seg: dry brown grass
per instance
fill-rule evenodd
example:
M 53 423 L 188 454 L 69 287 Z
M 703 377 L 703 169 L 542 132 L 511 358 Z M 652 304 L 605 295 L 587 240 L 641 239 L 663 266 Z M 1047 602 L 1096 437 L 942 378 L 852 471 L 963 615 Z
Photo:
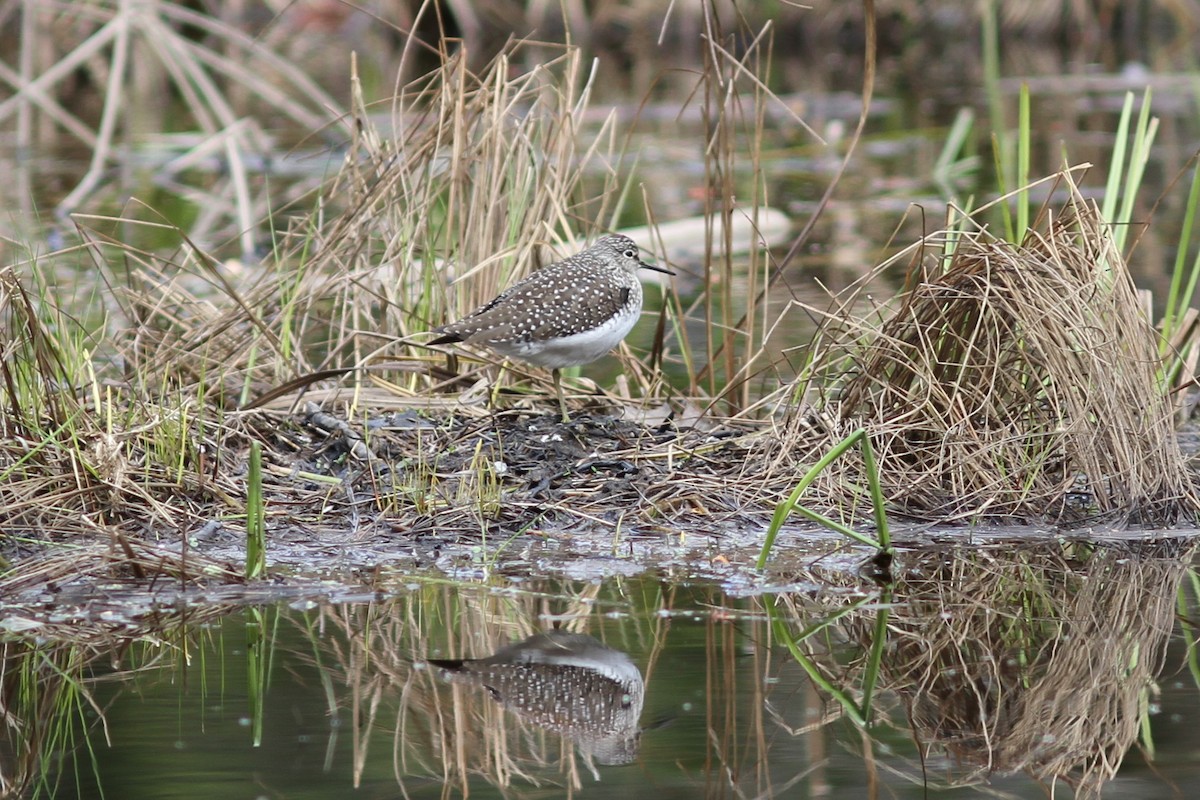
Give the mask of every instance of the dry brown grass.
M 1176 441 L 1171 408 L 1162 388 L 1156 334 L 1147 320 L 1123 261 L 1094 205 L 1083 199 L 1068 182 L 1068 199 L 1061 207 L 1047 206 L 1019 247 L 982 231 L 944 232 L 924 238 L 891 261 L 911 260 L 907 289 L 891 306 L 864 317 L 843 310 L 829 316 L 825 332 L 829 345 L 818 357 L 819 414 L 794 413 L 789 433 L 809 448 L 858 427 L 867 429 L 875 446 L 885 495 L 904 514 L 937 519 L 1012 518 L 1068 523 L 1100 519 L 1166 526 L 1197 511 L 1197 495 Z M 838 483 L 854 484 L 852 461 L 828 482 L 826 490 L 835 497 Z M 849 309 L 857 297 L 839 298 L 837 308 Z
M 244 503 L 243 454 L 251 438 L 266 444 L 268 522 L 295 530 L 366 519 L 414 535 L 433 530 L 497 542 L 526 531 L 565 529 L 577 524 L 623 531 L 628 524 L 656 525 L 753 517 L 790 489 L 800 471 L 852 428 L 866 426 L 877 446 L 886 494 L 894 512 L 946 520 L 1004 517 L 1069 524 L 1097 517 L 1163 526 L 1195 510 L 1194 492 L 1174 438 L 1170 410 L 1157 381 L 1159 355 L 1123 267 L 1093 209 L 1075 197 L 1061 214 L 1048 212 L 1019 249 L 979 232 L 956 234 L 954 255 L 914 274 L 895 307 L 865 319 L 847 311 L 830 318 L 813 365 L 812 394 L 820 404 L 784 424 L 725 426 L 710 419 L 694 430 L 582 418 L 567 437 L 522 412 L 427 420 L 415 411 L 438 409 L 436 372 L 418 358 L 397 366 L 389 382 L 363 370 L 340 387 L 338 371 L 318 372 L 313 353 L 369 361 L 367 331 L 322 320 L 321 310 L 332 307 L 368 323 L 378 314 L 415 329 L 425 320 L 409 298 L 369 306 L 362 295 L 378 253 L 352 274 L 332 266 L 357 258 L 344 231 L 319 268 L 272 275 L 245 292 L 230 284 L 202 254 L 188 251 L 178 264 L 122 249 L 128 276 L 115 293 L 127 318 L 137 321 L 123 351 L 130 376 L 123 385 L 93 377 L 68 394 L 51 389 L 77 380 L 79 353 L 49 346 L 51 332 L 67 325 L 10 279 L 5 318 L 15 332 L 5 366 L 5 425 L 30 431 L 10 439 L 8 479 L 1 485 L 11 530 L 48 538 L 105 537 L 112 568 L 139 577 L 159 572 L 196 577 L 185 563 L 146 568 L 136 542 L 151 530 L 172 540 L 208 523 L 239 526 Z M 858 465 L 849 457 L 813 488 L 816 503 L 852 511 L 860 499 Z M 375 211 L 365 182 L 344 217 L 348 231 L 362 231 Z M 234 410 L 274 386 L 283 387 L 268 409 Z M 37 364 L 36 393 L 9 364 Z M 404 412 L 395 424 L 368 427 L 366 419 L 395 409 Z M 207 281 L 222 289 L 224 302 L 201 299 L 195 287 Z M 914 244 L 906 257 L 950 241 L 949 233 Z M 322 401 L 298 414 L 289 409 L 300 399 Z
M 55 145 L 69 137 L 90 152 L 89 168 L 65 197 L 55 199 L 59 217 L 95 204 L 99 196 L 118 201 L 124 189 L 114 175 L 144 169 L 146 182 L 179 189 L 199 206 L 190 234 L 214 245 L 227 237 L 239 239 L 244 257 L 256 251 L 256 222 L 268 213 L 273 199 L 259 173 L 259 164 L 272 158 L 271 121 L 285 120 L 309 131 L 323 130 L 339 106 L 299 64 L 292 63 L 240 27 L 236 12 L 227 21 L 179 3 L 121 3 L 50 1 L 10 5 L 0 11 L 0 34 L 16 38 L 0 60 L 0 80 L 17 91 L 0 102 L 0 128 L 13 124 L 19 149 L 52 152 Z M 15 176 L 21 183 L 16 202 L 24 206 L 33 201 L 30 172 L 19 168 Z M 223 166 L 198 186 L 189 173 L 215 160 Z M 130 149 L 159 162 L 151 169 L 131 164 Z M 196 135 L 174 133 L 193 125 Z M 138 215 L 136 204 L 127 213 Z
M 442 66 L 399 92 L 392 109 L 390 131 L 382 130 L 363 104 L 358 105 L 353 139 L 340 174 L 325 188 L 318 210 L 292 224 L 292 233 L 281 238 L 274 259 L 251 282 L 230 278 L 226 268 L 187 246 L 174 264 L 106 242 L 103 261 L 117 255 L 133 266 L 125 297 L 126 315 L 141 325 L 134 353 L 138 370 L 149 375 L 171 374 L 210 399 L 241 407 L 271 398 L 293 408 L 309 383 L 349 386 L 342 397 L 351 414 L 370 401 L 363 392 L 410 400 L 454 376 L 437 367 L 443 356 L 404 346 L 435 326 L 477 307 L 536 267 L 578 248 L 596 226 L 611 227 L 622 201 L 616 170 L 621 157 L 611 123 L 592 128 L 586 144 L 580 137 L 592 79 L 579 49 L 559 48 L 559 55 L 522 74 L 513 70 L 523 44 L 508 49 L 479 74 L 468 71 L 466 52 L 442 52 Z M 637 359 L 627 358 L 631 383 L 648 392 L 654 379 Z M 513 382 L 506 371 L 487 383 L 493 389 Z M 460 389 L 472 385 L 469 380 L 449 384 Z

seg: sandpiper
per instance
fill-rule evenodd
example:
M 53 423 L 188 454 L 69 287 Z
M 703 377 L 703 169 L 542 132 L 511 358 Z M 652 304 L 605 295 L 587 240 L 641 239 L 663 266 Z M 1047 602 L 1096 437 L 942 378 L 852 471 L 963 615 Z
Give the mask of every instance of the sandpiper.
M 452 682 L 486 688 L 494 700 L 528 721 L 558 733 L 575 742 L 583 753 L 603 765 L 629 764 L 637 757 L 641 735 L 639 721 L 643 707 L 645 688 L 643 676 L 628 654 L 605 645 L 590 635 L 550 629 L 503 648 L 492 655 L 477 659 L 429 659 L 424 663 L 439 668 L 443 676 Z
M 640 267 L 672 275 L 670 270 L 642 262 L 637 244 L 624 235 L 609 235 L 577 254 L 536 271 L 462 319 L 434 331 L 440 335 L 428 344 L 435 345 L 461 342 L 482 345 L 499 354 L 551 369 L 563 421 L 570 421 L 561 387 L 561 368 L 589 363 L 603 356 L 623 340 L 639 318 L 644 294 L 636 273 Z

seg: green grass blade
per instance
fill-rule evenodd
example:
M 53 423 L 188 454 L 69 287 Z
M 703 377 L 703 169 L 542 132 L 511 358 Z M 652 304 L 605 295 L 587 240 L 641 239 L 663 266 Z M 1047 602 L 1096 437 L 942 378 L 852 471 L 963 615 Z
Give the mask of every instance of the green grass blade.
M 250 579 L 260 577 L 265 570 L 265 529 L 261 455 L 261 444 L 253 441 L 251 445 L 247 484 L 246 521 L 246 549 L 245 578 Z
M 878 469 L 870 439 L 864 432 L 862 438 L 864 467 L 867 476 L 877 530 L 878 546 L 881 550 L 890 553 L 892 549 L 890 537 L 890 529 L 886 514 L 885 502 L 882 493 Z
M 758 570 L 764 569 L 780 529 L 790 514 L 794 512 L 859 542 L 886 552 L 891 552 L 890 536 L 876 462 L 865 430 L 860 428 L 842 439 L 808 470 L 786 499 L 777 505 L 755 566 Z M 878 529 L 878 539 L 856 531 L 843 524 L 801 505 L 799 501 L 804 492 L 826 468 L 853 446 L 862 443 L 865 470 L 872 500 L 873 515 Z
M 776 606 L 777 598 L 772 597 L 770 602 L 763 604 L 770 620 L 775 637 L 788 649 L 789 653 L 805 671 L 816 685 L 839 703 L 856 725 L 864 728 L 868 725 L 860 710 L 860 706 L 848 692 L 832 683 L 805 652 L 799 647 L 800 643 L 823 630 L 838 619 L 849 614 L 869 602 L 871 598 L 864 598 L 839 611 L 795 636 L 791 634 L 784 616 Z
M 871 704 L 880 673 L 883 655 L 887 640 L 888 624 L 890 614 L 891 588 L 885 586 L 881 593 L 871 647 L 863 677 L 860 711 L 861 717 L 865 720 L 871 720 Z
M 1011 241 L 1015 244 L 1021 244 L 1028 229 L 1030 214 L 1030 204 L 1028 186 L 1030 178 L 1030 164 L 1031 156 L 1030 131 L 1031 127 L 1030 114 L 1030 98 L 1028 84 L 1022 82 L 1019 98 L 1018 140 L 1017 157 L 1017 174 L 1016 178 L 1017 196 L 1017 218 L 1015 236 Z
M 1003 152 L 1004 144 L 1003 138 L 997 133 L 993 131 L 992 142 L 997 184 L 997 192 L 1001 197 L 1007 194 L 1009 184 L 1005 176 L 1007 168 L 1006 159 Z M 998 205 L 1002 218 L 1006 239 L 1011 242 L 1016 242 L 1015 225 L 1009 203 L 1001 201 Z
M 252 733 L 253 746 L 257 748 L 262 745 L 265 701 L 266 673 L 267 658 L 265 652 L 266 635 L 262 608 L 247 608 L 246 613 L 246 635 L 247 687 Z
M 1193 598 L 1200 603 L 1200 574 L 1193 568 L 1187 571 L 1187 581 L 1181 583 L 1177 597 L 1178 618 L 1182 621 L 1180 626 L 1186 646 L 1188 670 L 1196 687 L 1200 690 L 1200 640 L 1200 635 L 1195 625 L 1191 622 L 1193 605 L 1188 602 L 1187 594 L 1189 587 Z
M 1122 177 L 1125 169 L 1125 155 L 1128 139 L 1128 131 L 1131 119 L 1134 96 L 1132 92 L 1127 92 L 1124 101 L 1114 141 L 1113 155 L 1109 167 L 1103 202 L 1101 209 L 1104 219 L 1114 224 Z
M 1190 249 L 1192 234 L 1200 202 L 1200 160 L 1193 171 L 1192 180 L 1181 228 L 1171 282 L 1162 325 L 1162 339 L 1160 345 L 1160 351 L 1164 356 L 1175 329 L 1175 325 L 1185 309 L 1189 309 L 1200 272 L 1200 250 L 1195 257 L 1189 273 L 1186 266 L 1187 254 Z M 1186 290 L 1183 286 L 1185 273 L 1187 276 Z

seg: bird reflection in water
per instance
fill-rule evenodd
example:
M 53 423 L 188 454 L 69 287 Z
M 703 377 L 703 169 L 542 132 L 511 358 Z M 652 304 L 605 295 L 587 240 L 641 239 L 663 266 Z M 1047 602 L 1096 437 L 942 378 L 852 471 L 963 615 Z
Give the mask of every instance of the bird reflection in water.
M 575 742 L 583 755 L 601 766 L 629 764 L 637 757 L 640 740 L 639 720 L 644 700 L 644 683 L 641 673 L 626 653 L 611 648 L 589 635 L 550 630 L 504 648 L 489 657 L 474 659 L 428 659 L 426 663 L 439 669 L 443 677 L 453 683 L 485 688 L 499 704 L 526 720 Z

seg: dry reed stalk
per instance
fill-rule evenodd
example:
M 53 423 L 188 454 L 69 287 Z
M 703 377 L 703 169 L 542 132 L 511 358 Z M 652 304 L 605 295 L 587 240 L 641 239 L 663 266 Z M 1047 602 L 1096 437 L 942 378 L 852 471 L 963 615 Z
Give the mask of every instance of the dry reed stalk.
M 1060 213 L 1046 207 L 1020 247 L 981 232 L 936 234 L 897 256 L 914 260 L 906 291 L 880 325 L 835 314 L 830 328 L 838 344 L 825 353 L 820 367 L 838 388 L 826 398 L 824 425 L 813 426 L 814 416 L 797 414 L 791 424 L 792 441 L 809 446 L 862 426 L 875 443 L 885 495 L 903 514 L 942 519 L 990 517 L 1042 519 L 1071 525 L 1097 518 L 1159 527 L 1196 514 L 1200 504 L 1176 440 L 1171 409 L 1159 383 L 1160 363 L 1155 335 L 1142 310 L 1125 265 L 1099 213 L 1072 185 L 1068 202 Z M 833 498 L 858 480 L 849 461 L 824 487 Z M 953 245 L 944 268 L 930 268 L 921 261 L 926 248 Z
M 82 3 L 42 1 L 21 3 L 22 29 L 19 72 L 0 61 L 0 77 L 15 86 L 18 93 L 0 103 L 0 126 L 13 115 L 26 140 L 36 120 L 48 121 L 82 142 L 91 153 L 91 164 L 77 186 L 59 203 L 59 216 L 75 211 L 110 181 L 109 166 L 124 157 L 119 148 L 122 132 L 140 141 L 145 139 L 148 112 L 166 112 L 160 98 L 172 88 L 181 99 L 179 112 L 204 134 L 188 153 L 163 165 L 153 177 L 167 183 L 211 150 L 228 165 L 229 178 L 220 177 L 211 202 L 203 204 L 214 236 L 240 231 L 244 255 L 255 251 L 255 223 L 266 216 L 271 207 L 264 193 L 254 191 L 247 166 L 274 146 L 258 125 L 273 113 L 307 130 L 321 130 L 337 115 L 337 103 L 300 69 L 231 24 L 171 2 Z M 77 100 L 68 96 L 77 73 L 86 72 L 95 84 L 104 87 L 99 121 L 91 121 L 76 111 Z M 257 99 L 257 120 L 240 112 L 229 103 L 229 86 Z M 35 57 L 43 62 L 33 71 Z

